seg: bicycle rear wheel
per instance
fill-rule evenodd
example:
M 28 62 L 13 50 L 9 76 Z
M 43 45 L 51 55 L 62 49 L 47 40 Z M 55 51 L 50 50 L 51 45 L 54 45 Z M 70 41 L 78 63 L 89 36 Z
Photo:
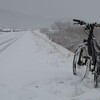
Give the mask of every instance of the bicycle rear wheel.
M 84 79 L 89 73 L 89 67 L 91 66 L 91 62 L 88 56 L 88 55 L 87 51 L 85 47 L 81 47 L 77 49 L 74 56 L 73 63 L 73 74 L 78 76 L 82 79 Z
M 94 87 L 97 88 L 98 86 L 99 79 L 100 73 L 100 54 L 98 54 L 97 57 L 95 69 L 94 78 Z

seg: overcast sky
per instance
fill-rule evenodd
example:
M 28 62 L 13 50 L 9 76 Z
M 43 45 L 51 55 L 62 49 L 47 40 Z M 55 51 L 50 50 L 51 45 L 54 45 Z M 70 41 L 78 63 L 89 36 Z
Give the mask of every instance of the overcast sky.
M 0 0 L 0 8 L 15 11 L 26 14 L 46 17 L 47 18 L 76 18 L 92 21 L 99 21 L 100 23 L 100 0 Z

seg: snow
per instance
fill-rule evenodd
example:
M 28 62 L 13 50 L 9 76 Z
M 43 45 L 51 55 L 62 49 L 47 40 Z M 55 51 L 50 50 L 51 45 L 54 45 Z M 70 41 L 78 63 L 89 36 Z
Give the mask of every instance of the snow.
M 25 31 L 21 32 L 14 32 L 4 33 L 0 34 L 0 85 L 0 100 L 81 100 L 100 100 L 100 89 L 95 89 L 93 85 L 93 76 L 91 75 L 86 79 L 82 82 L 80 82 L 80 78 L 73 75 L 72 72 L 72 65 L 73 53 L 72 53 L 64 48 L 52 42 L 44 35 L 36 31 L 30 32 L 32 31 Z

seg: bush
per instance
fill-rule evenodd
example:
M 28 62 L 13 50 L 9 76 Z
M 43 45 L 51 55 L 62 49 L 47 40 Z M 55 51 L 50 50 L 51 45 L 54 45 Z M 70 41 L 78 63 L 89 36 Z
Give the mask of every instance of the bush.
M 40 32 L 46 34 L 49 32 L 49 29 L 47 28 L 42 28 L 41 27 Z

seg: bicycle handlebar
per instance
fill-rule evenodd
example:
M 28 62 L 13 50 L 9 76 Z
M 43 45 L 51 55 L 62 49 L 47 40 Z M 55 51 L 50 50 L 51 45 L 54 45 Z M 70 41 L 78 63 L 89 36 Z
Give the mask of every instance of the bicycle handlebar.
M 73 19 L 73 21 L 78 22 L 73 24 L 76 24 L 85 25 L 87 24 L 83 21 L 77 19 Z
M 78 22 L 73 24 L 76 24 L 85 25 L 89 27 L 100 27 L 100 24 L 95 23 L 97 22 L 90 24 L 91 23 L 87 23 L 81 20 L 75 19 L 73 19 L 74 22 Z

